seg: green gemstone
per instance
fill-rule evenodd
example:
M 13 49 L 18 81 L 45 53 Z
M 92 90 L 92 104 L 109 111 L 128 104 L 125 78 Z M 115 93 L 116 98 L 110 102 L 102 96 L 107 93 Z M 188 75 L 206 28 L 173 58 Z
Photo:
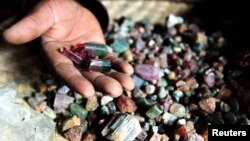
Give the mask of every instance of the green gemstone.
M 96 59 L 92 59 L 90 60 L 89 69 L 88 67 L 89 71 L 107 72 L 111 70 L 111 64 L 110 60 L 102 60 Z
M 175 90 L 172 95 L 174 96 L 172 97 L 176 100 L 175 101 L 179 102 L 180 100 L 180 98 L 182 98 L 184 94 L 183 93 L 182 91 L 176 90 Z
M 159 129 L 159 127 L 157 126 L 150 126 L 150 132 L 157 133 Z
M 85 48 L 86 52 L 92 56 L 96 56 L 103 57 L 107 52 L 107 48 L 105 44 L 88 43 L 84 43 L 83 45 Z
M 173 96 L 178 97 L 183 97 L 183 92 L 178 90 L 176 90 L 173 92 Z
M 163 112 L 160 106 L 161 105 L 155 105 L 151 107 L 146 113 L 146 114 L 149 118 L 153 119 L 157 117 Z
M 206 45 L 200 43 L 196 43 L 193 48 L 195 52 L 196 51 L 199 52 L 205 49 Z
M 87 115 L 88 115 L 88 111 L 83 108 L 83 107 L 78 104 L 74 103 L 73 102 L 70 106 L 70 110 L 71 114 L 76 115 L 78 115 L 81 119 L 82 120 L 86 119 Z
M 138 105 L 145 106 L 146 107 L 150 105 L 150 102 L 148 101 L 149 100 L 144 97 L 141 97 L 137 99 L 136 102 Z
M 159 99 L 163 99 L 167 96 L 167 92 L 165 88 L 163 87 L 161 87 L 158 94 Z
M 101 107 L 101 114 L 105 116 L 111 115 L 110 114 L 108 107 L 104 105 L 104 106 Z
M 150 95 L 149 100 L 153 101 L 151 102 L 156 102 L 158 97 L 156 96 L 158 95 Z
M 52 119 L 55 119 L 56 118 L 56 114 L 54 110 L 53 110 L 49 107 L 47 106 L 43 112 L 43 114 Z
M 129 49 L 129 44 L 127 40 L 123 39 L 116 39 L 110 46 L 113 48 L 114 52 L 118 53 L 118 54 L 122 53 L 127 50 Z
M 145 121 L 143 128 L 145 131 L 149 131 L 150 127 L 150 123 L 146 122 Z
M 160 84 L 162 87 L 166 87 L 168 84 L 166 80 L 167 79 L 161 78 L 160 80 Z

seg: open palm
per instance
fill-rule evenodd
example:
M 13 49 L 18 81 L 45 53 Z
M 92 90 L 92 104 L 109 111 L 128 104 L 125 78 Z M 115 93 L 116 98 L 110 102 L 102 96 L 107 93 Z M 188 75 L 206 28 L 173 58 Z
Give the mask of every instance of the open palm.
M 28 42 L 38 37 L 41 37 L 43 45 L 43 49 L 48 59 L 55 71 L 63 81 L 76 91 L 87 98 L 95 94 L 95 90 L 103 92 L 105 94 L 109 94 L 112 96 L 119 96 L 122 92 L 122 88 L 130 90 L 134 88 L 134 83 L 129 74 L 133 74 L 133 68 L 127 63 L 121 61 L 117 58 L 107 53 L 106 58 L 111 60 L 112 66 L 116 71 L 113 71 L 106 74 L 95 72 L 80 71 L 74 67 L 73 62 L 58 52 L 58 48 L 67 47 L 77 43 L 93 42 L 106 44 L 105 42 L 102 31 L 98 22 L 94 15 L 89 11 L 73 0 L 63 1 L 44 1 L 38 4 L 34 10 L 27 16 L 4 32 L 4 36 L 7 41 L 14 44 L 20 44 Z

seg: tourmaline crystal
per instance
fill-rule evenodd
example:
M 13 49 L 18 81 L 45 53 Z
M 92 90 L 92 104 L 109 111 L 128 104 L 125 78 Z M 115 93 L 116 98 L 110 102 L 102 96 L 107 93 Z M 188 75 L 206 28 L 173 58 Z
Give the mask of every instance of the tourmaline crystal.
M 88 113 L 88 111 L 86 110 L 81 106 L 75 103 L 72 103 L 70 106 L 70 110 L 71 114 L 76 115 L 78 115 L 81 119 L 82 120 L 83 120 L 87 117 Z
M 84 46 L 87 53 L 88 54 L 91 56 L 97 56 L 102 57 L 107 53 L 107 49 L 106 45 L 102 44 L 94 43 L 84 43 L 83 46 Z
M 118 104 L 117 102 L 118 108 L 119 108 L 121 112 L 126 112 L 130 113 L 135 112 L 135 111 L 137 108 L 137 107 L 134 101 L 132 100 L 128 97 L 124 95 L 121 95 L 118 99 Z
M 89 71 L 96 71 L 103 72 L 107 72 L 111 70 L 111 64 L 110 60 L 106 60 L 94 59 L 90 59 L 90 60 L 86 62 L 84 61 L 85 64 L 82 66 L 86 66 L 86 69 L 87 67 Z
M 114 41 L 110 46 L 113 48 L 114 52 L 118 53 L 118 54 L 122 53 L 127 50 L 129 49 L 129 44 L 127 40 L 123 39 L 118 39 L 114 40 Z
M 155 83 L 153 82 L 156 82 L 159 77 L 160 72 L 159 68 L 155 67 L 151 65 L 143 64 L 139 64 L 141 65 L 136 65 L 135 68 L 135 73 L 139 75 L 139 76 L 145 80 Z
M 119 141 L 132 141 L 139 135 L 142 130 L 138 120 L 132 116 L 128 114 L 122 113 L 116 113 L 105 127 L 102 131 L 102 136 L 103 136 L 110 140 Z
M 133 81 L 134 79 L 135 86 L 136 88 L 140 88 L 145 82 L 145 80 L 144 80 L 138 76 L 134 74 L 132 76 Z
M 79 65 L 82 63 L 83 59 L 79 56 L 71 51 L 65 48 L 63 48 L 63 51 L 61 53 L 67 57 L 76 64 Z
M 65 111 L 65 109 L 67 109 L 70 104 L 73 103 L 74 99 L 74 98 L 69 96 L 60 94 L 56 94 L 53 106 L 54 106 L 54 108 L 57 113 L 61 113 Z
M 157 117 L 163 112 L 161 106 L 157 104 L 153 106 L 146 112 L 146 114 L 149 118 L 153 119 Z
M 102 57 L 107 53 L 107 49 L 106 45 L 102 44 L 90 43 L 86 43 L 82 44 L 77 44 L 76 46 L 72 46 L 70 50 L 69 50 L 65 48 L 60 52 L 67 57 L 83 70 L 93 71 L 97 71 L 104 72 L 110 71 L 111 67 L 111 63 L 110 60 L 105 60 L 97 59 L 98 57 Z
M 173 103 L 170 107 L 169 111 L 170 109 L 170 113 L 171 113 L 178 117 L 183 117 L 184 116 L 186 112 L 185 107 L 181 104 L 177 103 Z
M 56 118 L 56 114 L 55 111 L 54 111 L 48 106 L 46 106 L 45 111 L 44 109 L 43 114 L 50 118 L 54 120 Z

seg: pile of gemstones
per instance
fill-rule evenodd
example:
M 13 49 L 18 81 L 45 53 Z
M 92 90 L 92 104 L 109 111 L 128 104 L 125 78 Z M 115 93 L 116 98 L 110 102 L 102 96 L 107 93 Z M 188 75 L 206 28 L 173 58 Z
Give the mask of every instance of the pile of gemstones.
M 95 57 L 88 57 L 92 55 L 97 56 L 102 56 L 107 50 L 111 51 L 123 60 L 128 62 L 134 67 L 135 73 L 131 76 L 135 83 L 135 88 L 131 91 L 124 90 L 123 94 L 117 98 L 97 92 L 95 96 L 85 99 L 80 95 L 50 75 L 44 75 L 40 82 L 36 82 L 36 92 L 33 97 L 28 98 L 28 102 L 32 107 L 55 121 L 57 128 L 57 132 L 70 141 L 87 141 L 98 140 L 103 141 L 107 140 L 120 141 L 202 141 L 207 140 L 208 125 L 236 124 L 249 125 L 250 123 L 245 110 L 241 109 L 236 95 L 242 88 L 236 81 L 240 74 L 240 70 L 225 70 L 228 60 L 224 55 L 226 40 L 223 36 L 223 33 L 217 31 L 209 35 L 195 23 L 187 22 L 181 17 L 170 15 L 167 19 L 165 25 L 155 25 L 150 23 L 149 20 L 143 20 L 135 23 L 129 18 L 123 17 L 112 24 L 106 34 L 107 45 L 93 44 L 80 44 L 70 49 L 65 49 L 61 52 L 72 60 L 76 65 L 90 71 L 109 70 L 111 66 L 108 60 L 98 60 L 103 63 L 93 63 L 93 68 L 90 61 L 95 61 Z

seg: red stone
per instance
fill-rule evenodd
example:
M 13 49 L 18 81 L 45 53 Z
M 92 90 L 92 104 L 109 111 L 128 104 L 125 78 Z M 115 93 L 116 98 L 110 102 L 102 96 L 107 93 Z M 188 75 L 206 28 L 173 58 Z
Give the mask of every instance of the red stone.
M 134 101 L 132 100 L 128 97 L 124 95 L 121 95 L 118 99 L 117 105 L 121 112 L 126 112 L 131 113 L 136 111 L 137 107 Z

